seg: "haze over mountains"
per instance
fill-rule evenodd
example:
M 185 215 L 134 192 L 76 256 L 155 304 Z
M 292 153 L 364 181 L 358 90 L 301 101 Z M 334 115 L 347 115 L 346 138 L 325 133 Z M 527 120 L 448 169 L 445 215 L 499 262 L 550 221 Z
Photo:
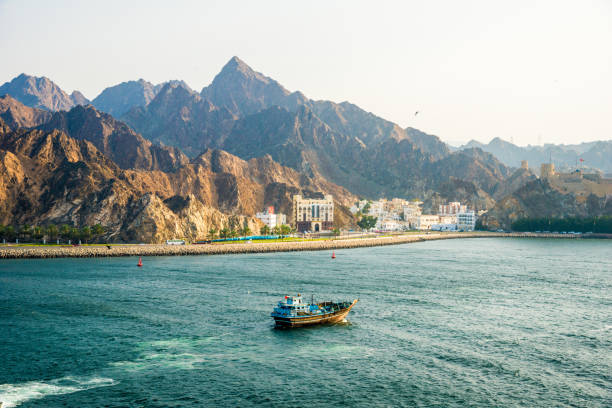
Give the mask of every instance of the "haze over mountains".
M 519 166 L 522 160 L 528 160 L 531 165 L 537 168 L 543 163 L 549 163 L 551 159 L 557 168 L 571 168 L 582 167 L 599 169 L 605 173 L 612 173 L 612 141 L 599 141 L 570 145 L 560 145 L 548 144 L 541 146 L 534 146 L 520 147 L 499 138 L 495 138 L 486 145 L 473 140 L 458 149 L 463 149 L 476 147 L 491 153 L 508 166 Z M 580 162 L 581 157 L 585 162 Z
M 376 198 L 383 196 L 425 199 L 427 209 L 447 200 L 460 200 L 477 210 L 487 210 L 535 178 L 533 172 L 515 169 L 523 158 L 537 164 L 537 156 L 520 157 L 529 152 L 498 140 L 482 146 L 472 142 L 455 153 L 437 137 L 413 128 L 404 129 L 348 102 L 313 101 L 300 92 L 290 92 L 275 80 L 253 70 L 236 56 L 226 64 L 210 84 L 198 93 L 179 80 L 156 85 L 143 80 L 125 82 L 106 89 L 89 104 L 77 91 L 69 96 L 48 79 L 21 75 L 0 88 L 0 108 L 1 127 L 0 144 L 4 169 L 10 173 L 0 185 L 0 193 L 8 200 L 0 211 L 0 222 L 70 222 L 75 224 L 97 220 L 107 223 L 114 238 L 160 240 L 170 236 L 203 237 L 210 226 L 221 227 L 234 217 L 253 225 L 252 215 L 268 204 L 290 213 L 291 194 L 333 193 L 338 205 L 338 226 L 353 223 L 346 209 L 359 197 Z M 602 169 L 611 162 L 604 156 L 609 142 L 601 142 L 584 151 L 585 158 L 601 164 Z M 134 230 L 144 222 L 150 224 L 143 236 Z M 169 220 L 182 220 L 175 229 Z

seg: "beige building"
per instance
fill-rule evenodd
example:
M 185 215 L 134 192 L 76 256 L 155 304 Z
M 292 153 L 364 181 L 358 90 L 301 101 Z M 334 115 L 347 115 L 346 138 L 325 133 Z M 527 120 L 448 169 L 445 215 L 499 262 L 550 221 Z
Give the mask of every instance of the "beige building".
M 300 195 L 293 195 L 293 222 L 297 230 L 301 232 L 311 231 L 312 232 L 327 231 L 333 229 L 334 206 L 333 197 L 330 195 L 325 195 L 323 199 L 313 199 L 305 198 Z
M 540 177 L 544 179 L 546 179 L 551 178 L 555 176 L 555 172 L 554 165 L 553 163 L 542 163 L 541 166 Z
M 437 215 L 421 215 L 417 217 L 416 222 L 416 229 L 421 230 L 430 230 L 432 226 L 432 225 L 439 224 L 441 218 Z

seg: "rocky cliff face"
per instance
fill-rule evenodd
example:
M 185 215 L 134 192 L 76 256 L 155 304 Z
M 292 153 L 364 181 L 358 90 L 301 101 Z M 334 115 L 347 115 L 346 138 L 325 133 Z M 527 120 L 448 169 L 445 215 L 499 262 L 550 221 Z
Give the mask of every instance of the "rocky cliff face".
M 8 94 L 25 105 L 31 107 L 52 111 L 67 110 L 79 104 L 88 103 L 87 99 L 83 96 L 80 92 L 76 91 L 70 96 L 57 85 L 46 77 L 35 77 L 24 74 L 22 74 L 10 81 L 0 86 L 0 96 Z
M 195 157 L 210 147 L 215 148 L 220 146 L 225 136 L 230 132 L 236 117 L 223 107 L 219 108 L 189 89 L 177 83 L 168 83 L 161 89 L 156 97 L 145 107 L 134 108 L 123 116 L 122 120 L 154 142 L 159 142 L 169 146 L 175 146 L 179 148 L 191 157 Z
M 6 125 L 15 129 L 21 127 L 34 127 L 46 122 L 51 118 L 51 113 L 47 111 L 35 108 L 32 108 L 24 105 L 9 95 L 0 96 L 0 116 Z
M 88 139 L 70 137 L 64 130 L 28 129 L 12 130 L 0 120 L 0 224 L 23 224 L 68 223 L 74 225 L 91 225 L 100 223 L 106 227 L 108 240 L 159 242 L 169 238 L 182 237 L 192 240 L 205 238 L 210 228 L 235 228 L 247 225 L 256 233 L 261 223 L 251 217 L 266 205 L 274 205 L 284 211 L 290 210 L 291 194 L 310 194 L 321 191 L 332 193 L 340 199 L 339 206 L 352 202 L 356 198 L 347 191 L 324 180 L 306 177 L 291 169 L 281 166 L 268 157 L 244 161 L 226 152 L 211 150 L 171 172 L 133 168 L 124 170 L 107 157 Z
M 112 116 L 98 111 L 92 106 L 78 106 L 67 112 L 63 111 L 55 113 L 48 122 L 38 127 L 48 132 L 57 129 L 78 140 L 87 140 L 123 169 L 137 169 L 170 171 L 175 170 L 188 162 L 188 158 L 178 149 L 154 144 L 140 136 L 122 122 L 115 120 Z

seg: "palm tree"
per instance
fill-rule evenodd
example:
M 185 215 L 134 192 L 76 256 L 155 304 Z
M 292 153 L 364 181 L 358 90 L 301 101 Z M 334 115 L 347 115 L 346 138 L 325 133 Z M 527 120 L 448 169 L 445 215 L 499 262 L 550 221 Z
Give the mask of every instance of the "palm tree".
M 229 230 L 226 228 L 222 228 L 219 233 L 221 238 L 227 238 L 229 234 Z
M 14 240 L 16 235 L 15 231 L 15 227 L 14 227 L 11 225 L 6 225 L 8 226 L 4 227 L 4 238 L 8 241 Z
M 10 241 L 11 240 L 15 238 L 16 234 L 15 229 L 12 225 L 9 225 L 5 227 L 4 231 L 4 235 L 6 239 Z
M 80 232 L 78 228 L 74 227 L 73 226 L 70 230 L 69 236 L 70 238 L 73 242 L 74 243 L 78 240 L 80 236 Z
M 43 238 L 45 234 L 45 230 L 40 226 L 35 226 L 32 230 L 32 235 L 34 239 L 39 240 Z
M 264 226 L 260 228 L 260 234 L 263 235 L 270 235 L 270 228 L 266 223 Z
M 91 238 L 92 234 L 92 232 L 90 228 L 91 227 L 85 226 L 81 228 L 79 232 L 79 238 L 83 240 L 86 244 Z
M 251 231 L 248 225 L 244 225 L 244 227 L 240 230 L 242 236 L 247 236 L 251 234 Z
M 27 224 L 23 224 L 19 229 L 19 231 L 18 236 L 25 241 L 28 237 L 29 238 L 32 232 L 31 227 Z
M 57 238 L 59 231 L 58 233 L 58 228 L 53 224 L 51 224 L 46 227 L 46 234 L 50 241 L 55 241 Z
M 214 228 L 211 228 L 208 233 L 208 238 L 211 240 L 215 239 L 217 232 L 218 231 Z
M 105 232 L 104 228 L 100 223 L 96 224 L 92 227 L 91 231 L 93 235 L 96 239 L 100 238 L 104 233 Z
M 278 226 L 274 226 L 276 227 L 273 227 L 271 233 L 272 231 L 272 235 L 280 235 L 280 227 Z
M 69 225 L 65 224 L 62 224 L 59 230 L 60 237 L 64 239 L 65 240 L 70 238 L 71 231 L 71 227 Z
M 290 226 L 282 224 L 279 228 L 280 235 L 284 236 L 289 235 L 291 231 L 291 227 L 288 227 Z

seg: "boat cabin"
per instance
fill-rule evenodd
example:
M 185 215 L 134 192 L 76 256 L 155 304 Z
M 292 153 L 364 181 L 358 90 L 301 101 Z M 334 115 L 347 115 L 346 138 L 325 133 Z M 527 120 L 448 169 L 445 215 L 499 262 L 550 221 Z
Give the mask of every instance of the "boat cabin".
M 287 315 L 310 314 L 319 312 L 319 307 L 316 305 L 312 305 L 308 303 L 304 303 L 300 294 L 296 296 L 285 296 L 284 299 L 278 302 L 278 307 L 274 308 L 274 313 L 278 315 Z

